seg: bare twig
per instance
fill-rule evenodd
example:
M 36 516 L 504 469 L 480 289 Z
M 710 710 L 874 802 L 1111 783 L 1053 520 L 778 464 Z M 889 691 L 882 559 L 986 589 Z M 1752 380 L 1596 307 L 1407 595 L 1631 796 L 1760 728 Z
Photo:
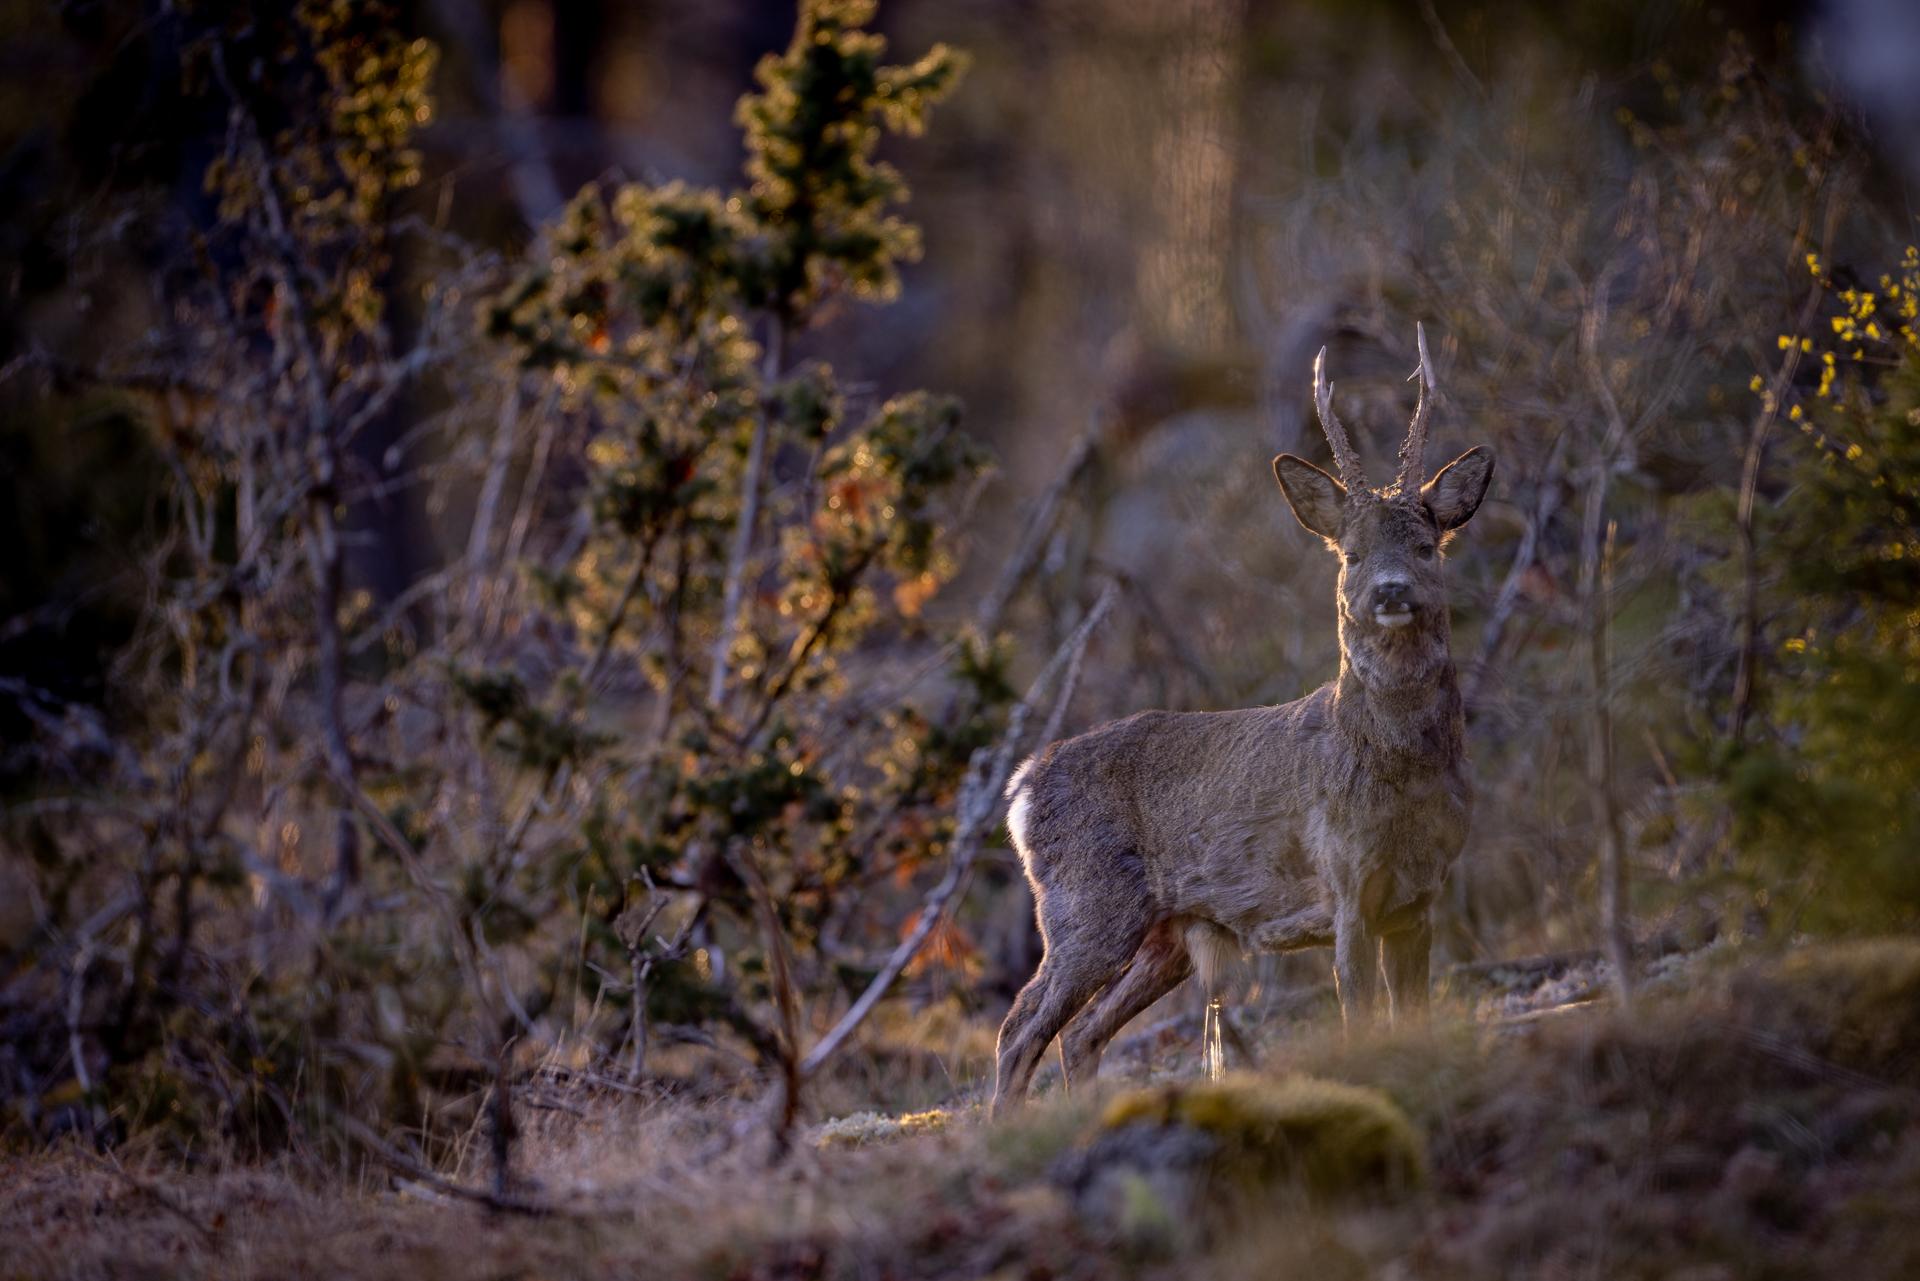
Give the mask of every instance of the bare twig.
M 320 372 L 327 367 L 312 334 L 288 225 L 280 202 L 273 159 L 248 109 L 228 79 L 221 45 L 213 44 L 213 70 L 231 101 L 235 118 L 244 123 L 259 172 L 258 192 L 272 250 L 277 296 L 287 318 L 286 335 L 297 351 L 298 393 L 304 398 L 311 467 L 307 551 L 316 593 L 314 608 L 318 693 L 324 760 L 338 788 L 349 796 L 357 787 L 355 768 L 345 728 L 344 693 L 344 655 L 339 618 L 344 568 L 335 513 L 340 460 L 337 424 Z M 347 806 L 342 805 L 336 818 L 335 867 L 330 898 L 335 905 L 359 877 L 359 840 Z
M 1786 392 L 1792 384 L 1801 356 L 1801 336 L 1808 332 L 1817 314 L 1825 289 L 1821 281 L 1815 277 L 1752 428 L 1744 458 L 1736 514 L 1742 577 L 1740 637 L 1729 718 L 1729 738 L 1736 746 L 1743 741 L 1753 699 L 1755 675 L 1759 657 L 1759 570 L 1754 525 L 1754 510 L 1766 443 Z M 1823 244 L 1831 244 L 1841 209 L 1837 194 L 1828 195 Z
M 94 942 L 91 936 L 82 936 L 72 963 L 67 1004 L 67 1024 L 71 1064 L 75 1079 L 92 1108 L 94 1085 L 88 1065 L 81 1030 L 85 996 L 85 977 L 92 960 Z
M 1469 666 L 1464 701 L 1469 718 L 1482 709 L 1486 690 L 1500 652 L 1506 629 L 1518 604 L 1525 577 L 1537 562 L 1540 540 L 1561 503 L 1561 461 L 1568 435 L 1564 430 L 1557 435 L 1537 485 L 1535 505 L 1527 518 L 1506 576 L 1489 611 L 1478 653 Z
M 440 1193 L 479 1204 L 496 1211 L 532 1217 L 564 1216 L 583 1217 L 583 1212 L 579 1209 L 468 1186 L 443 1175 L 394 1147 L 364 1123 L 344 1113 L 335 1112 L 331 1118 L 353 1141 L 382 1163 L 401 1174 Z
M 521 419 L 521 396 L 517 381 L 512 381 L 503 394 L 494 436 L 470 526 L 467 551 L 468 587 L 466 610 L 469 619 L 478 617 L 481 597 L 491 565 L 489 553 L 496 513 L 504 488 Z
M 630 902 L 614 920 L 612 928 L 626 950 L 629 959 L 631 983 L 630 1036 L 632 1044 L 632 1056 L 628 1081 L 636 1084 L 644 1077 L 647 1034 L 646 1025 L 646 981 L 651 962 L 646 950 L 646 937 L 654 922 L 669 902 L 655 887 L 649 874 L 643 869 L 638 879 L 646 886 L 647 898 L 645 906 Z M 627 888 L 631 894 L 632 882 Z
M 1613 974 L 1615 992 L 1622 1007 L 1631 1005 L 1634 982 L 1632 943 L 1628 915 L 1629 882 L 1625 838 L 1615 783 L 1613 709 L 1611 703 L 1611 666 L 1610 643 L 1613 577 L 1617 524 L 1609 520 L 1598 570 L 1598 584 L 1589 621 L 1590 674 L 1593 702 L 1589 725 L 1589 780 L 1599 812 L 1599 903 L 1603 941 Z
M 505 566 L 515 565 L 522 558 L 544 490 L 544 481 L 563 414 L 555 412 L 557 388 L 549 391 L 536 412 L 537 425 L 533 448 L 505 545 L 496 563 Z M 500 628 L 506 616 L 508 592 L 496 588 L 484 620 L 483 634 L 492 635 Z
M 759 908 L 769 961 L 774 1001 L 779 1020 L 778 1063 L 781 1074 L 772 1120 L 773 1158 L 779 1161 L 790 1151 L 792 1131 L 798 1115 L 800 1091 L 805 1079 L 800 1067 L 798 1008 L 788 942 L 776 905 L 750 841 L 734 841 L 730 849 L 733 861 Z
M 1456 76 L 1478 96 L 1484 98 L 1486 94 L 1485 86 L 1471 68 L 1452 40 L 1432 0 L 1419 0 L 1422 16 L 1436 45 L 1445 57 Z
M 1581 364 L 1608 423 L 1605 438 L 1590 468 L 1581 535 L 1581 584 L 1586 606 L 1590 706 L 1587 727 L 1587 775 L 1596 829 L 1602 940 L 1612 967 L 1616 994 L 1623 1008 L 1631 1003 L 1633 981 L 1631 936 L 1626 918 L 1628 885 L 1625 838 L 1614 778 L 1610 653 L 1612 559 L 1617 525 L 1605 519 L 1605 509 L 1617 451 L 1627 439 L 1629 430 L 1600 363 L 1598 347 L 1605 320 L 1604 283 L 1591 293 L 1580 333 Z
M 648 948 L 647 936 L 653 924 L 670 903 L 670 898 L 659 889 L 649 872 L 643 869 L 635 880 L 647 887 L 645 903 L 629 903 L 615 919 L 612 927 L 625 948 L 629 961 L 631 1007 L 629 1033 L 631 1047 L 628 1074 L 629 1085 L 636 1085 L 644 1079 L 649 1032 L 647 1013 L 648 986 L 652 972 L 659 964 L 683 957 L 693 933 L 705 917 L 709 901 L 703 895 L 687 915 L 672 941 L 660 940 L 657 948 Z
M 737 631 L 748 559 L 751 553 L 758 517 L 773 411 L 772 406 L 764 403 L 756 417 L 743 476 L 740 512 L 723 582 L 722 604 L 710 670 L 707 703 L 712 709 L 721 709 L 725 698 L 733 643 Z M 785 341 L 785 321 L 773 319 L 763 362 L 762 393 L 767 396 L 780 373 Z
M 511 1150 L 518 1131 L 512 1107 L 512 1084 L 508 1070 L 510 1042 L 503 1042 L 496 1050 L 494 1084 L 487 1111 L 494 1197 L 499 1198 L 507 1196 L 511 1177 Z
M 76 1147 L 71 1150 L 91 1164 L 112 1174 L 155 1205 L 191 1228 L 203 1241 L 217 1250 L 222 1246 L 223 1240 L 219 1233 L 195 1216 L 159 1186 L 130 1172 L 116 1159 Z
M 983 639 L 990 639 L 998 627 L 1006 608 L 1037 562 L 1055 525 L 1063 499 L 1087 467 L 1102 433 L 1103 424 L 1096 418 L 1074 441 L 1054 478 L 1035 502 L 1014 552 L 1006 561 L 975 613 L 974 628 Z

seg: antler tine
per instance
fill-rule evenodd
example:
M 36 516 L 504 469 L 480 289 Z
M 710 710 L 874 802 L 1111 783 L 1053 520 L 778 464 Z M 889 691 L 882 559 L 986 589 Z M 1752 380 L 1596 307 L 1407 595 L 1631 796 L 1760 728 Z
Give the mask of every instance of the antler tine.
M 1424 467 L 1424 454 L 1435 383 L 1422 323 L 1416 323 L 1416 333 L 1419 364 L 1413 375 L 1420 383 L 1418 401 L 1399 452 L 1397 484 L 1401 493 L 1411 493 L 1418 489 Z
M 1339 478 L 1350 492 L 1365 489 L 1367 484 L 1359 459 L 1333 407 L 1333 386 L 1325 379 L 1325 364 L 1327 349 L 1323 346 L 1314 360 L 1314 389 L 1316 410 L 1324 433 L 1328 439 Z

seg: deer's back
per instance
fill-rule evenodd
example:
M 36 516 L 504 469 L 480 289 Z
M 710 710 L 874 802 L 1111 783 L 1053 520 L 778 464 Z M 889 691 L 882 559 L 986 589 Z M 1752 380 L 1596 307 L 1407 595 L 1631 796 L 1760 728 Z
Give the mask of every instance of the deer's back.
M 1248 934 L 1257 922 L 1324 910 L 1328 898 L 1356 894 L 1371 880 L 1382 911 L 1437 890 L 1464 837 L 1467 808 L 1464 773 L 1456 751 L 1442 750 L 1414 762 L 1375 753 L 1336 724 L 1335 690 L 1331 685 L 1284 706 L 1213 713 L 1143 712 L 1046 747 L 1015 775 L 1009 823 L 1035 891 L 1097 894 L 1135 887 L 1166 913 L 1193 914 Z
M 1211 872 L 1231 872 L 1239 859 L 1284 857 L 1283 847 L 1317 791 L 1320 769 L 1312 749 L 1324 726 L 1326 689 L 1282 707 L 1220 712 L 1142 712 L 1048 746 L 1024 766 L 1013 782 L 1009 824 L 1035 887 L 1047 886 L 1087 865 L 1096 874 L 1139 876 L 1158 897 L 1178 897 L 1179 885 Z

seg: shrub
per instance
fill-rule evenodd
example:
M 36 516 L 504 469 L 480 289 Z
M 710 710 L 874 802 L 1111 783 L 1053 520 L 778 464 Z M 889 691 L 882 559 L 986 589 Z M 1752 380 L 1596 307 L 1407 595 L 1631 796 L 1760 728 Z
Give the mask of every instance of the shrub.
M 1876 938 L 1814 945 L 1792 952 L 1773 965 L 1739 974 L 1733 985 L 1735 1011 L 1746 1020 L 1839 1065 L 1896 1081 L 1911 1080 L 1920 1069 L 1920 941 L 1912 938 Z
M 1920 863 L 1912 855 L 1920 830 L 1920 336 L 1913 328 L 1920 305 L 1920 252 L 1911 246 L 1877 291 L 1838 286 L 1851 272 L 1809 255 L 1806 263 L 1837 304 L 1829 326 L 1814 326 L 1814 338 L 1779 337 L 1805 350 L 1804 372 L 1777 404 L 1771 387 L 1760 391 L 1766 409 L 1778 409 L 1801 430 L 1790 439 L 1790 496 L 1771 520 L 1771 554 L 1780 591 L 1770 637 L 1768 732 L 1729 754 L 1725 774 L 1737 846 L 1756 901 L 1780 928 L 1867 933 L 1920 925 Z
M 189 52 L 182 92 L 206 95 L 231 126 L 204 179 L 218 206 L 156 285 L 165 305 L 145 347 L 107 360 L 146 368 L 192 412 L 155 419 L 156 536 L 138 564 L 141 626 L 110 669 L 112 725 L 39 716 L 31 772 L 42 803 L 6 815 L 4 848 L 31 850 L 32 931 L 8 920 L 3 1013 L 21 1048 L 22 1118 L 41 1130 L 171 1127 L 187 1145 L 221 1134 L 254 1151 L 487 1121 L 504 1180 L 514 1080 L 565 1055 L 644 1078 L 648 1037 L 706 1044 L 759 1065 L 794 1063 L 802 999 L 825 1005 L 870 976 L 864 954 L 888 946 L 915 873 L 939 862 L 970 747 L 1003 719 L 997 668 L 933 631 L 922 609 L 958 568 L 954 529 L 987 462 L 950 399 L 918 391 L 881 399 L 789 354 L 788 342 L 856 300 L 888 302 L 919 245 L 900 175 L 876 155 L 884 134 L 918 132 L 963 65 L 950 49 L 890 66 L 870 0 L 805 0 L 789 47 L 763 60 L 737 114 L 746 142 L 744 184 L 730 193 L 648 183 L 582 191 L 524 255 L 504 262 L 421 228 L 402 202 L 421 176 L 412 131 L 431 117 L 432 44 L 405 38 L 381 7 L 307 3 L 259 24 L 170 11 L 165 34 Z M 458 554 L 382 597 L 347 563 L 374 506 L 417 485 Z M 967 666 L 938 718 L 875 677 L 897 662 L 927 679 L 956 652 Z M 446 405 L 379 451 L 366 442 L 407 397 Z M 397 277 L 402 245 L 421 287 Z

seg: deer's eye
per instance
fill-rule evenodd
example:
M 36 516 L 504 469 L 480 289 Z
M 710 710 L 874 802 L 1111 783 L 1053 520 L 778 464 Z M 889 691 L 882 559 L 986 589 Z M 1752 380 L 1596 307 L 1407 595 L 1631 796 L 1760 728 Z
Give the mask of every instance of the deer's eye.
M 1345 564 L 1350 566 L 1358 563 L 1361 558 L 1357 552 L 1351 551 L 1342 551 L 1342 558 Z
M 1416 554 L 1420 559 L 1425 560 L 1431 559 L 1435 553 L 1435 546 L 1432 544 L 1422 544 L 1416 548 Z

